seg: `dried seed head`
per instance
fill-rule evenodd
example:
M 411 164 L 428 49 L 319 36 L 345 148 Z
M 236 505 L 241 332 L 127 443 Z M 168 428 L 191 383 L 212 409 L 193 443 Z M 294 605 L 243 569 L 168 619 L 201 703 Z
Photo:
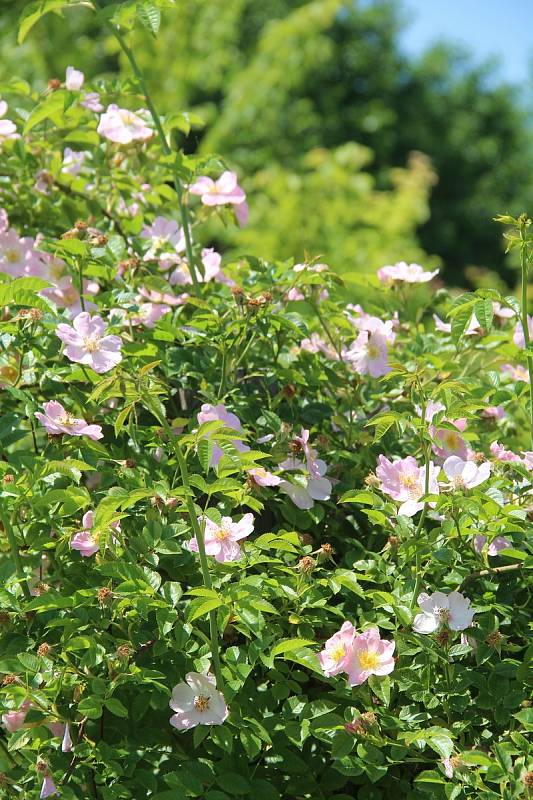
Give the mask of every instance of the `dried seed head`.
M 367 731 L 377 724 L 377 719 L 375 713 L 371 711 L 368 712 L 364 712 L 361 716 L 359 721 L 364 730 Z
M 533 789 L 533 773 L 532 771 L 525 773 L 523 780 L 525 787 L 529 790 Z
M 51 647 L 48 643 L 44 642 L 37 648 L 37 655 L 41 657 L 48 657 L 52 649 Z
M 94 246 L 99 247 L 104 247 L 108 241 L 108 237 L 104 234 L 99 233 L 90 237 L 89 243 Z
M 61 234 L 60 238 L 66 240 L 74 239 L 78 239 L 79 237 L 79 231 L 74 228 L 72 228 Z
M 61 87 L 61 82 L 58 78 L 53 78 L 48 81 L 48 87 L 51 91 L 55 91 Z
M 35 587 L 34 591 L 36 595 L 37 596 L 41 596 L 41 595 L 46 593 L 46 592 L 50 591 L 50 585 L 44 582 L 39 582 Z
M 8 686 L 6 685 L 11 685 L 19 682 L 19 679 L 17 675 L 13 674 L 7 674 L 9 675 L 5 675 L 2 681 L 2 684 Z
M 359 720 L 355 720 L 354 722 L 346 723 L 344 725 L 344 729 L 348 734 L 355 735 L 364 734 L 363 728 Z
M 435 637 L 436 642 L 441 646 L 446 646 L 450 642 L 451 636 L 450 632 L 448 628 L 443 628 L 438 631 Z
M 113 597 L 113 592 L 107 587 L 103 587 L 97 590 L 97 598 L 100 605 L 104 605 L 110 601 Z
M 320 550 L 322 554 L 326 557 L 331 557 L 335 551 L 330 543 L 325 542 L 320 545 Z
M 282 392 L 284 396 L 290 399 L 297 395 L 297 387 L 293 384 L 288 384 L 283 387 Z
M 86 222 L 82 220 L 78 220 L 73 227 L 77 230 L 81 232 L 85 232 L 87 230 L 88 226 L 87 222 Z
M 118 647 L 116 651 L 117 657 L 124 660 L 129 659 L 133 652 L 132 647 L 128 644 L 123 644 Z
M 380 485 L 380 481 L 378 477 L 372 472 L 371 472 L 365 477 L 364 482 L 365 484 L 370 487 L 377 487 Z
M 388 538 L 388 543 L 391 548 L 395 548 L 398 547 L 400 540 L 398 536 L 391 534 Z
M 14 482 L 16 477 L 12 474 L 7 474 L 3 476 L 2 480 L 3 484 L 10 484 Z
M 299 534 L 299 539 L 303 546 L 304 545 L 312 545 L 313 543 L 313 539 L 311 535 L 307 533 L 301 533 L 303 534 Z
M 455 770 L 460 769 L 463 765 L 463 763 L 460 755 L 456 754 L 455 754 L 450 757 L 450 766 Z
M 36 768 L 38 772 L 44 773 L 48 771 L 48 764 L 44 761 L 40 759 L 36 762 Z
M 308 573 L 312 572 L 316 564 L 315 560 L 309 556 L 305 556 L 300 559 L 297 565 L 298 570 L 303 573 Z
M 500 647 L 503 642 L 505 638 L 500 632 L 501 631 L 497 630 L 492 632 L 486 637 L 485 641 L 487 645 L 491 647 L 496 649 Z

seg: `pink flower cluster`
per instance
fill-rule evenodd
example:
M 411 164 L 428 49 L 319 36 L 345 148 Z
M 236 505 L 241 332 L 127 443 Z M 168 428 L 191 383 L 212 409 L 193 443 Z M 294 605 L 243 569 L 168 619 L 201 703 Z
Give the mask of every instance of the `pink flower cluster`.
M 439 273 L 438 269 L 431 272 L 424 271 L 423 267 L 415 263 L 408 264 L 402 261 L 390 266 L 384 266 L 377 271 L 378 278 L 383 283 L 387 284 L 395 282 L 414 283 L 425 283 L 430 281 Z
M 154 132 L 146 123 L 144 119 L 148 112 L 142 109 L 135 113 L 126 109 L 120 108 L 115 104 L 110 104 L 105 112 L 101 115 L 97 130 L 100 135 L 114 143 L 126 145 L 136 141 L 144 141 L 151 138 Z
M 372 627 L 358 635 L 352 623 L 345 621 L 338 632 L 328 639 L 323 650 L 317 655 L 325 675 L 330 677 L 343 673 L 347 673 L 349 686 L 357 686 L 362 684 L 372 675 L 384 676 L 389 674 L 393 671 L 395 664 L 393 655 L 395 648 L 395 641 L 381 640 L 378 628 Z

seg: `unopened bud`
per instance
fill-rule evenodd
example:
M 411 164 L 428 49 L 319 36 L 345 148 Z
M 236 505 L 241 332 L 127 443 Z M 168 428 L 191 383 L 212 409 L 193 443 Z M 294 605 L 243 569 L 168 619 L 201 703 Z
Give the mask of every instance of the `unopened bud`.
M 55 91 L 61 87 L 61 82 L 58 78 L 53 78 L 48 81 L 48 87 L 51 91 Z

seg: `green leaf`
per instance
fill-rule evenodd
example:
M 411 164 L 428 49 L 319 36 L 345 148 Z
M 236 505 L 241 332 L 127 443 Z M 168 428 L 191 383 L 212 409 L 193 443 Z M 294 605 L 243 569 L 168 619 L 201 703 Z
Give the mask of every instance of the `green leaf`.
M 210 598 L 206 600 L 201 599 L 200 602 L 196 601 L 192 601 L 189 607 L 186 621 L 191 622 L 198 618 L 207 614 L 211 611 L 225 604 L 221 598 Z
M 474 306 L 474 313 L 478 321 L 485 332 L 489 332 L 492 326 L 493 317 L 494 315 L 492 301 L 489 299 L 484 299 L 476 302 Z
M 115 436 L 118 436 L 125 424 L 128 418 L 134 407 L 135 403 L 131 403 L 119 412 L 115 421 L 114 428 Z
M 338 502 L 341 503 L 355 503 L 373 506 L 379 498 L 371 492 L 366 490 L 349 490 L 341 496 Z
M 391 685 L 389 676 L 378 676 L 372 675 L 368 680 L 369 686 L 376 696 L 382 701 L 385 706 L 388 706 L 390 702 Z
M 202 439 L 198 444 L 198 456 L 203 470 L 207 474 L 209 470 L 212 458 L 214 446 L 212 441 L 209 439 Z
M 112 697 L 105 700 L 104 703 L 105 707 L 113 714 L 118 717 L 127 718 L 129 715 L 128 709 L 124 706 L 122 702 L 116 698 Z
M 102 714 L 102 699 L 92 696 L 82 699 L 78 705 L 78 711 L 81 715 L 86 716 L 90 719 L 98 719 Z
M 291 638 L 280 641 L 272 650 L 270 654 L 271 659 L 280 655 L 303 648 L 307 646 L 316 643 L 312 640 L 295 638 Z
M 62 91 L 57 91 L 52 94 L 48 95 L 33 109 L 25 123 L 23 130 L 24 137 L 37 125 L 44 120 L 52 118 L 63 113 L 65 95 Z
M 22 43 L 33 26 L 46 14 L 51 12 L 60 13 L 62 8 L 69 5 L 69 0 L 36 0 L 28 4 L 22 13 L 19 20 L 18 44 Z
M 157 34 L 160 26 L 161 18 L 161 13 L 159 9 L 152 0 L 143 0 L 143 3 L 137 3 L 137 11 L 139 19 L 145 28 L 155 37 Z

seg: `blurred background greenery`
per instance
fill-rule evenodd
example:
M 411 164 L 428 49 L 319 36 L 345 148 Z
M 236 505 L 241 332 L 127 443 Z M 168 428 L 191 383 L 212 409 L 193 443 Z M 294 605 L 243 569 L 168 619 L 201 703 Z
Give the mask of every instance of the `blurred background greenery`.
M 274 258 L 318 256 L 348 277 L 401 259 L 444 267 L 446 280 L 455 285 L 497 285 L 514 282 L 512 265 L 504 254 L 499 227 L 490 219 L 498 212 L 531 211 L 533 166 L 531 118 L 520 88 L 501 81 L 492 64 L 479 64 L 462 50 L 442 41 L 419 56 L 407 55 L 400 41 L 407 17 L 401 0 L 178 0 L 165 12 L 157 41 L 141 29 L 134 34 L 135 48 L 161 109 L 166 113 L 182 110 L 195 111 L 205 121 L 179 143 L 188 151 L 218 152 L 236 169 L 251 198 L 251 224 L 237 235 L 226 233 L 228 246 L 238 242 L 239 251 Z M 2 0 L 0 7 L 0 81 L 17 74 L 43 88 L 51 77 L 63 78 L 66 66 L 72 64 L 91 77 L 130 74 L 114 43 L 86 8 L 74 8 L 61 17 L 50 14 L 41 20 L 21 47 L 16 45 L 16 19 L 26 4 L 20 0 Z

